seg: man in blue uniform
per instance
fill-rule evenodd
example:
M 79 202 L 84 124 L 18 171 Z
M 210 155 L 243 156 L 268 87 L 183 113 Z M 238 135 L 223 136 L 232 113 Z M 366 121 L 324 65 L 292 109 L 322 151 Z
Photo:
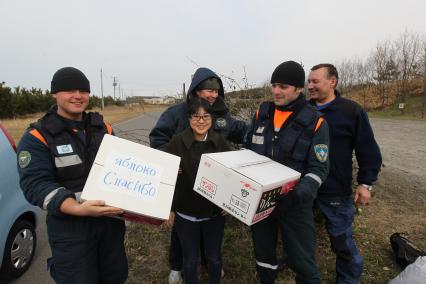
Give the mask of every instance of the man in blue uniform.
M 189 126 L 188 107 L 192 98 L 199 97 L 206 99 L 212 105 L 212 128 L 230 141 L 238 144 L 242 143 L 248 128 L 244 122 L 232 118 L 224 101 L 224 89 L 220 77 L 211 70 L 207 68 L 198 68 L 193 77 L 188 92 L 186 101 L 167 109 L 160 117 L 155 126 L 150 133 L 149 137 L 150 141 L 150 146 L 157 149 L 164 150 L 171 139 L 173 135 L 180 133 Z M 173 284 L 181 282 L 182 258 L 182 249 L 174 227 L 172 227 L 169 262 L 172 271 L 169 276 L 169 283 Z
M 274 71 L 271 78 L 273 102 L 263 102 L 253 120 L 252 126 L 247 137 L 247 148 L 274 160 L 301 173 L 301 178 L 298 184 L 290 191 L 279 194 L 276 199 L 277 204 L 275 209 L 269 217 L 251 226 L 257 272 L 262 283 L 274 283 L 277 274 L 278 264 L 276 254 L 277 235 L 280 230 L 288 266 L 296 272 L 296 283 L 320 283 L 320 276 L 315 260 L 315 233 L 312 208 L 318 189 L 326 178 L 329 166 L 328 157 L 329 136 L 327 123 L 321 118 L 315 108 L 308 104 L 303 93 L 305 74 L 301 65 L 293 61 L 286 61 L 278 66 Z
M 38 206 L 47 211 L 46 219 L 49 242 L 53 256 L 47 261 L 50 273 L 56 283 L 124 283 L 128 273 L 127 259 L 124 247 L 124 221 L 108 217 L 123 213 L 121 209 L 108 206 L 102 201 L 98 200 L 81 201 L 79 197 L 83 188 L 103 137 L 107 133 L 112 134 L 111 128 L 98 113 L 85 112 L 89 102 L 90 84 L 87 78 L 79 69 L 67 67 L 57 70 L 51 82 L 51 91 L 57 102 L 38 122 L 31 124 L 18 145 L 18 166 L 21 187 L 27 200 L 32 204 Z
M 352 232 L 352 224 L 354 219 L 355 205 L 368 203 L 371 196 L 372 185 L 376 181 L 382 162 L 380 150 L 376 141 L 366 113 L 357 103 L 341 97 L 340 93 L 335 89 L 338 82 L 338 72 L 332 64 L 320 64 L 312 67 L 308 81 L 308 88 L 311 99 L 311 104 L 321 112 L 328 123 L 330 130 L 330 174 L 319 190 L 316 204 L 326 218 L 326 226 L 330 239 L 332 248 L 336 256 L 336 283 L 359 283 L 363 267 L 363 260 L 356 246 Z M 353 196 L 352 191 L 352 156 L 354 150 L 359 168 L 357 175 L 358 185 Z

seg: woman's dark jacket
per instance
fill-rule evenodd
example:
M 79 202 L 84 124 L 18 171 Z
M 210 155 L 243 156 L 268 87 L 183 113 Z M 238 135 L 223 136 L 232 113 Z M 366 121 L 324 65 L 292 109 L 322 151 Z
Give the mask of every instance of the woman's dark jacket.
M 221 135 L 210 128 L 206 141 L 196 141 L 191 128 L 187 127 L 184 131 L 174 136 L 167 146 L 166 151 L 167 152 L 181 157 L 180 169 L 182 169 L 182 173 L 178 175 L 172 206 L 172 211 L 177 211 L 181 213 L 199 218 L 205 218 L 214 216 L 220 213 L 221 209 L 209 201 L 193 190 L 201 155 L 205 153 L 222 152 L 229 151 L 230 149 L 226 141 Z

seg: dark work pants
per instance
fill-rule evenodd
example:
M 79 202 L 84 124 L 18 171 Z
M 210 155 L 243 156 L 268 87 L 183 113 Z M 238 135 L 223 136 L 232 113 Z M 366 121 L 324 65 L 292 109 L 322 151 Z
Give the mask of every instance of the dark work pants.
M 68 283 L 82 283 L 89 284 L 102 283 L 119 284 L 124 283 L 128 275 L 128 268 L 127 259 L 124 246 L 124 240 L 125 226 L 124 221 L 107 217 L 101 217 L 97 218 L 91 217 L 59 216 L 48 215 L 46 218 L 49 242 L 52 250 L 52 256 L 48 261 L 48 266 L 52 277 L 57 284 Z
M 348 284 L 359 283 L 363 268 L 363 259 L 358 250 L 355 241 L 353 237 L 352 226 L 355 210 L 352 196 L 342 197 L 322 197 L 318 196 L 316 200 L 316 204 L 319 208 L 326 218 L 326 228 L 330 238 L 331 246 L 336 256 L 336 283 L 341 284 Z
M 169 261 L 170 269 L 176 271 L 182 271 L 182 266 L 183 258 L 182 247 L 175 227 L 174 225 L 172 226 L 171 235 L 169 253 Z M 204 251 L 204 247 L 202 239 L 200 241 L 201 265 L 207 265 L 206 263 L 206 259 Z
M 284 252 L 287 256 L 287 264 L 296 274 L 296 283 L 310 284 L 311 283 L 320 283 L 320 275 L 315 260 L 315 249 L 316 243 L 312 207 L 312 203 L 301 207 L 296 207 L 282 216 L 273 217 L 271 216 L 251 226 L 252 235 L 256 262 L 256 266 L 261 283 L 274 283 L 277 275 L 278 262 L 276 254 L 278 232 L 281 231 Z
M 193 222 L 185 219 L 176 214 L 175 221 L 176 230 L 180 239 L 183 251 L 183 273 L 186 284 L 191 284 L 198 283 L 198 275 L 197 271 L 199 252 L 200 241 L 202 238 L 204 245 L 204 250 L 207 262 L 209 284 L 220 283 L 222 264 L 222 245 L 225 220 L 223 216 L 219 215 L 205 221 L 197 222 Z
M 182 247 L 180 241 L 177 234 L 175 225 L 172 226 L 170 243 L 169 256 L 169 262 L 170 268 L 171 270 L 180 271 L 182 270 L 182 260 L 183 262 Z

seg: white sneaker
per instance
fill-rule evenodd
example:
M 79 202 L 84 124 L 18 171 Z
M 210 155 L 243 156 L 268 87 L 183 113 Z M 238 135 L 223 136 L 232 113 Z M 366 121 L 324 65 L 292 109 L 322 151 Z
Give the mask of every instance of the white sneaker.
M 169 276 L 169 284 L 178 284 L 183 283 L 183 280 L 181 275 L 181 271 L 179 271 L 171 270 Z

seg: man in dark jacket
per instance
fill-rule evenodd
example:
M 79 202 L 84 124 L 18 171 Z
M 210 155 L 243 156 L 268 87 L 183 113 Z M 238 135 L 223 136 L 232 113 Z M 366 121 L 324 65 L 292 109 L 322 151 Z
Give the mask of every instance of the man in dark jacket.
M 174 134 L 182 132 L 185 128 L 189 126 L 187 112 L 188 104 L 192 97 L 199 96 L 209 101 L 213 109 L 213 129 L 221 134 L 228 140 L 235 143 L 242 144 L 247 128 L 244 122 L 232 118 L 224 101 L 224 90 L 221 78 L 208 68 L 200 68 L 196 70 L 189 88 L 186 101 L 174 106 L 168 108 L 160 117 L 149 135 L 150 142 L 150 146 L 157 149 L 164 150 Z
M 247 129 L 246 123 L 232 118 L 224 101 L 224 91 L 223 84 L 219 76 L 211 70 L 207 68 L 198 68 L 193 76 L 188 92 L 186 101 L 174 106 L 169 107 L 160 117 L 149 135 L 150 142 L 150 146 L 157 149 L 165 150 L 173 135 L 180 133 L 189 126 L 188 107 L 192 98 L 201 97 L 209 101 L 212 107 L 212 129 L 224 136 L 229 141 L 240 144 L 243 142 Z M 174 226 L 172 229 L 169 260 L 171 271 L 169 278 L 169 283 L 178 283 L 181 281 L 180 272 L 182 269 L 182 249 Z
M 283 248 L 287 256 L 288 266 L 296 272 L 296 283 L 320 283 L 320 276 L 315 260 L 315 233 L 312 208 L 318 189 L 327 176 L 329 167 L 328 156 L 329 135 L 327 123 L 319 115 L 315 108 L 308 104 L 303 93 L 305 74 L 301 65 L 293 61 L 286 61 L 278 66 L 274 71 L 271 78 L 273 102 L 266 102 L 262 103 L 255 117 L 247 137 L 247 148 L 276 161 L 301 173 L 301 178 L 298 184 L 291 190 L 277 197 L 277 205 L 271 216 L 251 226 L 256 266 L 261 283 L 274 283 L 277 274 L 278 266 L 276 251 L 278 229 L 280 229 L 283 242 Z
M 353 203 L 362 205 L 367 204 L 371 196 L 372 185 L 376 181 L 382 162 L 380 150 L 376 141 L 366 113 L 357 103 L 341 97 L 340 93 L 335 89 L 338 82 L 338 72 L 332 64 L 319 64 L 311 68 L 308 83 L 308 88 L 311 99 L 311 104 L 317 108 L 323 114 L 329 125 L 330 131 L 330 174 L 319 190 L 316 204 L 326 217 L 326 226 L 330 239 L 332 248 L 336 255 L 336 283 L 359 283 L 363 267 L 363 259 L 357 249 L 352 233 L 352 226 L 355 210 Z M 357 176 L 357 187 L 352 198 L 352 155 L 354 150 L 359 168 Z
M 90 86 L 88 79 L 79 69 L 66 67 L 57 71 L 52 78 L 51 92 L 56 99 L 56 105 L 36 123 L 32 124 L 22 138 L 18 146 L 18 166 L 21 187 L 27 200 L 32 204 L 40 207 L 47 211 L 46 221 L 48 237 L 53 257 L 47 261 L 50 273 L 56 283 L 125 283 L 128 271 L 124 242 L 125 226 L 123 220 L 107 217 L 123 213 L 122 209 L 106 206 L 103 201 L 95 200 L 81 201 L 79 198 L 102 140 L 106 133 L 112 134 L 111 128 L 98 113 L 85 112 L 89 102 Z

